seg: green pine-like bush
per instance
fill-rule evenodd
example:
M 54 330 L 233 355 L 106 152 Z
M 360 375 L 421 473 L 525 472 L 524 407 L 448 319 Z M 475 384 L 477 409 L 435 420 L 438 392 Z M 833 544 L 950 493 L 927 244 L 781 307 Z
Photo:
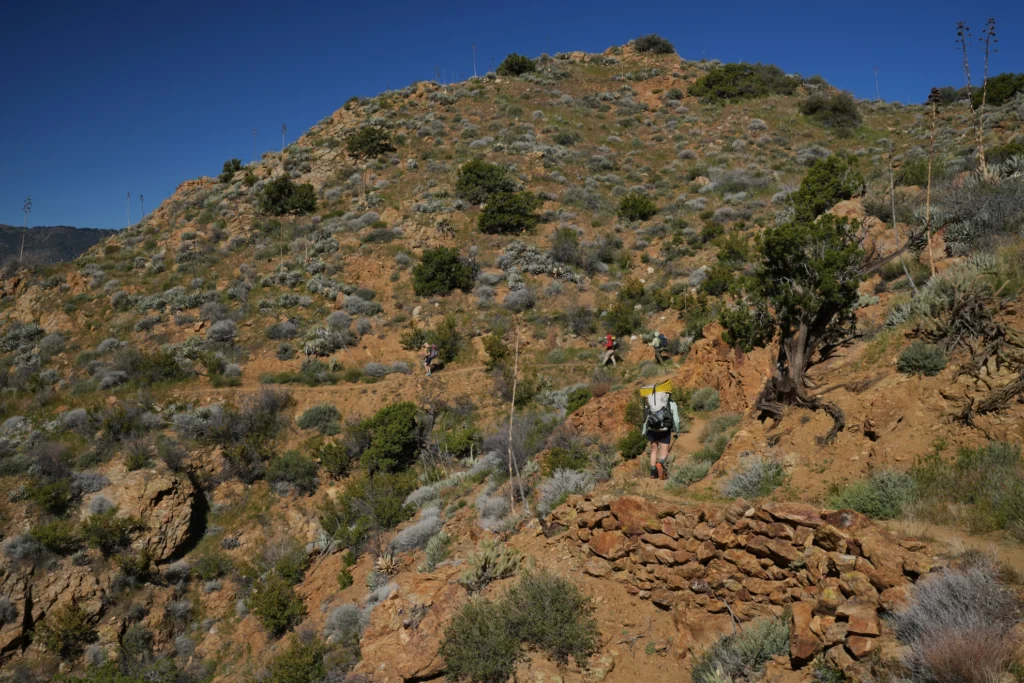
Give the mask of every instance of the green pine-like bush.
M 715 67 L 695 82 L 689 89 L 689 94 L 713 102 L 733 101 L 766 97 L 773 95 L 792 95 L 800 83 L 798 78 L 787 76 L 778 66 L 758 64 L 727 64 Z
M 96 639 L 97 634 L 90 618 L 78 604 L 72 601 L 50 611 L 42 622 L 35 628 L 34 639 L 48 651 L 57 655 L 65 661 L 73 661 L 81 655 L 86 645 Z
M 515 192 L 518 188 L 518 183 L 511 175 L 507 167 L 487 162 L 480 158 L 476 158 L 464 164 L 459 170 L 455 188 L 457 196 L 473 204 L 483 204 L 493 195 L 504 192 Z
M 646 437 L 639 428 L 632 428 L 618 443 L 618 448 L 621 453 L 624 460 L 631 460 L 636 458 L 642 454 L 647 446 L 647 441 Z
M 242 161 L 236 158 L 234 158 L 224 162 L 221 173 L 218 177 L 218 180 L 222 183 L 229 183 L 232 181 L 235 174 L 242 169 Z
M 628 221 L 646 221 L 653 217 L 657 212 L 657 207 L 654 201 L 645 195 L 633 192 L 623 196 L 618 207 L 618 214 L 621 219 Z
M 540 218 L 535 212 L 542 204 L 541 200 L 527 190 L 520 192 L 499 192 L 489 198 L 485 207 L 478 217 L 478 227 L 480 231 L 489 234 L 516 234 L 531 231 L 539 224 Z
M 295 592 L 292 584 L 276 572 L 272 572 L 263 579 L 258 581 L 245 601 L 246 606 L 259 620 L 272 636 L 279 637 L 296 626 L 306 616 L 306 609 L 303 602 Z
M 415 463 L 419 444 L 420 430 L 418 424 L 418 409 L 415 403 L 404 401 L 384 407 L 365 422 L 365 428 L 369 434 L 369 444 L 360 457 L 362 466 L 369 472 L 394 472 L 406 470 Z
M 496 70 L 499 75 L 512 77 L 521 75 L 536 70 L 536 63 L 528 57 L 514 53 L 510 53 L 500 64 Z
M 861 120 L 856 102 L 850 93 L 841 92 L 837 93 L 814 93 L 801 103 L 799 107 L 801 112 L 823 127 L 830 128 L 847 135 L 860 125 Z
M 511 677 L 518 662 L 525 659 L 524 645 L 543 653 L 552 661 L 562 666 L 568 664 L 570 657 L 580 666 L 585 666 L 599 646 L 599 634 L 594 616 L 594 603 L 568 580 L 546 571 L 528 573 L 502 597 L 494 602 L 482 599 L 471 601 L 453 618 L 445 632 L 440 651 L 446 663 L 446 674 L 453 682 L 462 680 L 502 683 Z
M 349 155 L 357 159 L 363 160 L 378 157 L 396 150 L 386 129 L 375 126 L 366 126 L 349 135 L 346 140 L 346 145 Z
M 316 209 L 316 197 L 312 185 L 308 183 L 297 185 L 287 176 L 282 176 L 269 182 L 262 188 L 259 200 L 259 206 L 261 211 L 267 214 L 278 216 L 288 214 L 307 214 Z
M 426 249 L 423 253 L 420 262 L 413 267 L 413 288 L 416 295 L 424 297 L 446 295 L 456 289 L 469 292 L 474 286 L 477 270 L 473 262 L 460 256 L 457 249 L 441 246 L 436 248 Z
M 642 36 L 635 39 L 633 45 L 634 49 L 640 53 L 667 54 L 673 54 L 675 49 L 672 43 L 666 39 L 654 33 Z

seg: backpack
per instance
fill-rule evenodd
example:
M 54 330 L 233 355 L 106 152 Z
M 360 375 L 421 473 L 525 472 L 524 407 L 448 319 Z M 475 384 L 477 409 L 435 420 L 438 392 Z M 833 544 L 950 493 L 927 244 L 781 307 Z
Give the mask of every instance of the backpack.
M 611 349 L 614 350 L 618 350 L 619 348 L 619 342 L 617 338 L 612 339 Z
M 428 349 L 427 358 L 430 360 L 437 358 L 438 354 L 437 346 L 433 345 L 432 343 Z
M 671 411 L 670 400 L 665 400 L 664 404 L 656 409 L 652 409 L 650 399 L 644 401 L 644 419 L 648 432 L 663 432 L 671 430 L 674 425 L 673 416 Z M 657 394 L 651 394 L 653 398 Z
M 663 349 L 667 347 L 668 341 L 665 335 L 659 334 L 657 338 L 658 342 L 658 348 Z

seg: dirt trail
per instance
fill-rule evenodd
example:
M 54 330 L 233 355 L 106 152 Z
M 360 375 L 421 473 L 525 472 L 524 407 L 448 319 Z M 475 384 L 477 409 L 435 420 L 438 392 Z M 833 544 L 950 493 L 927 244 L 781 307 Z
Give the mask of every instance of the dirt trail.
M 1024 546 L 1013 544 L 1002 534 L 997 532 L 983 535 L 974 535 L 962 529 L 912 520 L 894 520 L 880 523 L 894 532 L 898 534 L 935 542 L 945 545 L 950 556 L 956 556 L 967 550 L 974 550 L 991 554 L 1004 564 L 1010 567 L 1020 575 L 1024 575 Z

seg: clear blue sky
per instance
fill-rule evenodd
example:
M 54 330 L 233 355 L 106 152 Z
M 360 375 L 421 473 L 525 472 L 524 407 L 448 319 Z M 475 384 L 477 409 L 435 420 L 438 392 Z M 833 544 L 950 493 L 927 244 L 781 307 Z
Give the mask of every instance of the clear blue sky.
M 472 45 L 476 43 L 480 74 L 513 50 L 530 56 L 572 50 L 600 51 L 651 31 L 669 38 L 684 58 L 772 62 L 793 73 L 817 74 L 865 99 L 875 96 L 873 66 L 878 66 L 883 99 L 921 102 L 932 85 L 963 84 L 953 25 L 964 18 L 978 34 L 988 16 L 997 17 L 1000 42 L 992 71 L 1024 71 L 1024 1 L 868 0 L 858 3 L 802 3 L 700 1 L 522 0 L 504 3 L 434 1 L 239 2 L 179 0 L 175 2 L 9 2 L 0 3 L 0 132 L 3 158 L 0 167 L 0 223 L 21 225 L 23 198 L 33 197 L 30 225 L 68 224 L 83 227 L 121 228 L 126 224 L 125 193 L 132 192 L 132 222 L 139 220 L 139 194 L 150 211 L 184 180 L 218 173 L 225 158 L 252 159 L 252 128 L 258 129 L 258 151 L 279 148 L 281 123 L 287 124 L 290 141 L 355 95 L 365 96 L 434 77 L 436 66 L 460 77 L 472 74 Z

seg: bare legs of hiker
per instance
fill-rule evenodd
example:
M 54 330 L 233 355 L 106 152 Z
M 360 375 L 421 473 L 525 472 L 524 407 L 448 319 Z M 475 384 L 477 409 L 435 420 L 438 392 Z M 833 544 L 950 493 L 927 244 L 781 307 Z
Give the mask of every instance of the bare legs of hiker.
M 653 479 L 659 479 L 664 480 L 668 478 L 666 466 L 666 462 L 668 455 L 671 438 L 671 431 L 650 433 L 649 431 L 647 435 L 651 447 L 650 454 L 650 477 Z

